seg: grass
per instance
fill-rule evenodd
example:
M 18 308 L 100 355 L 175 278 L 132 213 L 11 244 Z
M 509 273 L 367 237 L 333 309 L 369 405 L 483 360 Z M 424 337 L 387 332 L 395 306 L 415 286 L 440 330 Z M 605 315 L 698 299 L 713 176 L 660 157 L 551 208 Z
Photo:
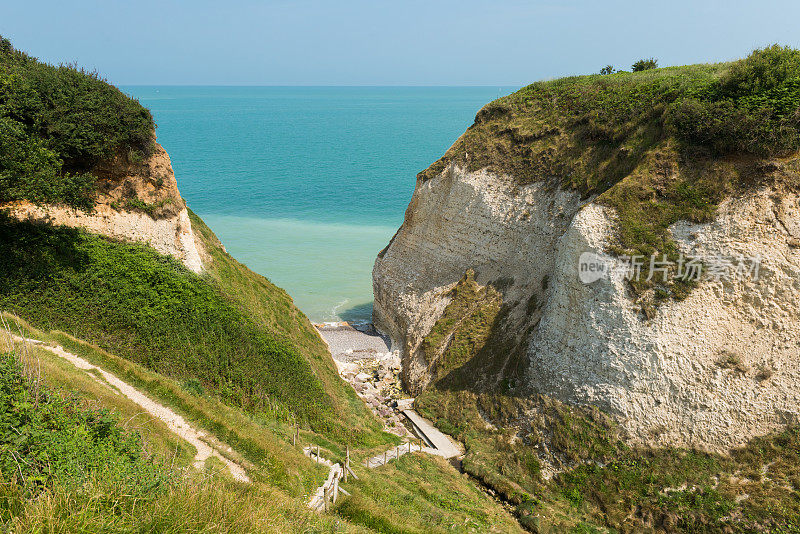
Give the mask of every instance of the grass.
M 444 460 L 421 455 L 408 455 L 379 469 L 368 470 L 359 463 L 376 449 L 350 450 L 359 479 L 343 484 L 353 495 L 341 501 L 332 516 L 311 514 L 305 509 L 304 499 L 327 476 L 327 470 L 301 455 L 302 445 L 319 443 L 324 457 L 342 461 L 345 452 L 340 444 L 307 431 L 301 432 L 301 444 L 291 447 L 291 428 L 278 420 L 261 420 L 183 385 L 62 333 L 43 334 L 22 321 L 19 325 L 26 336 L 58 344 L 113 373 L 184 416 L 189 422 L 218 436 L 252 464 L 248 472 L 255 484 L 250 487 L 233 482 L 213 459 L 206 466 L 212 474 L 197 475 L 180 470 L 180 483 L 166 487 L 157 497 L 144 495 L 132 501 L 96 479 L 89 479 L 80 492 L 55 484 L 34 501 L 25 499 L 11 481 L 0 487 L 0 503 L 5 498 L 14 511 L 9 523 L 18 531 L 31 531 L 53 524 L 63 531 L 129 530 L 163 532 L 201 531 L 211 525 L 228 532 L 517 532 L 520 528 L 506 510 Z M 187 449 L 173 462 L 175 437 L 162 425 L 147 421 L 135 427 L 128 421 L 137 408 L 83 372 L 43 349 L 35 349 L 47 388 L 55 390 L 68 383 L 70 394 L 90 406 L 112 411 L 124 425 L 142 435 L 144 451 L 176 469 L 191 463 L 193 451 Z M 6 314 L 6 319 L 15 324 L 19 319 Z M 113 512 L 104 504 L 116 502 Z
M 177 380 L 197 379 L 203 387 L 227 403 L 254 413 L 281 411 L 310 429 L 356 444 L 384 441 L 379 424 L 337 375 L 324 344 L 306 318 L 293 305 L 287 295 L 222 252 L 219 246 L 208 240 L 206 248 L 213 255 L 206 277 L 194 275 L 173 259 L 160 255 L 145 245 L 113 242 L 78 230 L 4 220 L 0 221 L 2 259 L 0 263 L 0 306 L 19 315 L 41 329 L 64 331 Z M 198 227 L 208 231 L 195 218 Z
M 134 409 L 126 400 L 46 350 L 33 348 L 42 365 L 44 383 L 36 405 L 31 383 L 22 377 L 11 354 L 0 354 L 0 398 L 4 408 L 0 413 L 0 524 L 4 530 L 15 532 L 243 532 L 367 532 L 334 517 L 315 514 L 304 506 L 304 494 L 296 498 L 276 487 L 257 480 L 251 485 L 236 483 L 212 461 L 206 466 L 213 471 L 198 473 L 183 467 L 193 456 L 194 450 L 175 456 L 175 437 L 164 426 L 150 421 L 134 424 L 129 415 Z M 69 391 L 60 388 L 65 382 L 70 385 Z M 23 441 L 18 436 L 32 436 Z
M 12 47 L 8 40 L 0 36 L 0 202 L 26 200 L 37 203 L 62 203 L 78 208 L 89 209 L 93 207 L 97 181 L 93 171 L 99 164 L 121 155 L 128 162 L 138 162 L 153 152 L 155 124 L 149 111 L 92 72 L 69 65 L 54 66 L 43 63 Z
M 677 448 L 648 449 L 625 445 L 611 420 L 597 410 L 570 407 L 544 397 L 530 402 L 504 396 L 428 389 L 418 400 L 420 411 L 464 442 L 467 450 L 462 468 L 514 506 L 519 522 L 534 531 L 557 532 L 587 528 L 602 531 L 735 532 L 800 532 L 800 426 L 790 426 L 782 431 L 756 439 L 727 455 Z M 545 464 L 558 468 L 558 474 L 550 480 L 543 477 Z
M 133 499 L 101 479 L 96 480 L 78 492 L 59 487 L 52 488 L 36 500 L 21 500 L 16 488 L 10 483 L 0 484 L 0 502 L 8 502 L 14 511 L 14 517 L 6 524 L 11 532 L 134 532 L 165 534 L 192 532 L 222 532 L 234 534 L 277 533 L 365 533 L 371 530 L 350 524 L 330 515 L 320 515 L 304 508 L 304 504 L 266 486 L 245 487 L 233 484 L 218 477 L 191 479 L 172 487 L 156 499 Z
M 378 532 L 399 534 L 461 532 L 523 532 L 509 513 L 471 481 L 442 459 L 415 453 L 401 456 L 398 460 L 376 469 L 358 473 L 360 479 L 349 484 L 353 497 L 343 500 L 334 512 L 353 523 L 365 526 Z
M 71 489 L 83 485 L 91 474 L 97 473 L 110 482 L 119 485 L 121 490 L 134 496 L 157 495 L 169 482 L 169 471 L 159 462 L 145 456 L 142 451 L 140 434 L 123 430 L 114 414 L 106 409 L 88 409 L 68 395 L 60 395 L 47 388 L 34 387 L 33 383 L 25 376 L 15 354 L 3 353 L 0 358 L 0 476 L 19 485 L 24 495 L 34 497 L 48 487 L 58 484 Z M 0 512 L 4 520 L 8 516 Z
M 201 241 L 209 257 L 205 264 L 207 275 L 210 281 L 222 295 L 258 324 L 291 343 L 302 353 L 328 396 L 334 400 L 333 413 L 338 425 L 328 435 L 342 443 L 346 442 L 353 446 L 374 446 L 390 443 L 392 437 L 382 432 L 382 426 L 348 384 L 341 380 L 326 345 L 316 329 L 302 312 L 295 307 L 289 295 L 264 277 L 255 273 L 226 253 L 215 235 L 199 217 L 189 210 L 189 214 L 193 229 Z
M 114 412 L 118 417 L 123 428 L 141 435 L 143 439 L 143 446 L 147 455 L 168 459 L 170 465 L 177 467 L 186 467 L 192 463 L 196 450 L 192 445 L 173 435 L 162 421 L 144 412 L 141 407 L 114 390 L 99 376 L 79 370 L 70 363 L 54 355 L 49 351 L 40 347 L 30 346 L 31 355 L 41 364 L 41 374 L 50 390 L 65 396 L 70 396 L 80 401 L 82 405 L 97 409 L 104 409 Z
M 452 162 L 473 171 L 486 168 L 522 185 L 542 181 L 573 189 L 615 210 L 618 232 L 612 252 L 623 256 L 665 254 L 674 262 L 678 249 L 667 228 L 679 220 L 708 222 L 723 199 L 771 179 L 776 167 L 764 164 L 765 160 L 789 158 L 800 148 L 800 51 L 775 46 L 753 52 L 748 58 L 732 63 L 652 69 L 640 72 L 572 77 L 532 84 L 485 106 L 477 115 L 474 123 L 443 157 L 418 176 L 423 181 L 439 174 Z M 693 284 L 677 277 L 674 268 L 666 283 L 644 282 L 631 284 L 647 316 L 662 300 L 685 298 Z M 790 179 L 796 185 L 797 173 L 792 171 Z M 646 264 L 644 278 L 650 273 Z
M 62 332 L 43 333 L 20 321 L 26 335 L 52 344 L 56 344 L 115 375 L 152 398 L 167 406 L 193 424 L 215 436 L 234 450 L 253 466 L 250 475 L 252 479 L 279 489 L 292 497 L 301 497 L 316 488 L 327 475 L 327 470 L 310 462 L 302 454 L 302 445 L 321 439 L 309 430 L 301 431 L 299 446 L 291 446 L 292 426 L 277 412 L 264 412 L 254 415 L 224 403 L 212 395 L 198 395 L 195 389 L 186 388 L 184 384 L 157 373 Z M 163 426 L 157 425 L 148 429 L 155 437 L 154 442 L 176 439 Z M 82 389 L 80 395 L 100 403 L 104 399 L 94 388 Z M 60 364 L 61 360 L 46 351 L 40 350 L 42 361 Z M 44 375 L 49 383 L 59 383 L 59 376 Z M 70 391 L 75 391 L 81 383 L 76 381 L 71 384 Z M 115 403 L 105 406 L 119 411 L 120 407 Z M 17 318 L 9 316 L 9 321 L 16 323 Z M 171 455 L 173 451 L 162 449 Z M 238 462 L 243 458 L 233 457 Z

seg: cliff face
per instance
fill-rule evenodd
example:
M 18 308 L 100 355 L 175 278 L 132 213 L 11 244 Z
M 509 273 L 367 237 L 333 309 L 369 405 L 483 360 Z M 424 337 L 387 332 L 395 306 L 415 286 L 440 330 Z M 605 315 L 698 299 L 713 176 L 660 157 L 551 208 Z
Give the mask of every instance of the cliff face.
M 429 361 L 419 349 L 424 337 L 429 333 L 451 299 L 450 292 L 470 268 L 474 270 L 479 284 L 495 283 L 503 288 L 504 301 L 517 303 L 508 319 L 519 332 L 537 316 L 526 313 L 527 303 L 538 294 L 555 268 L 555 255 L 558 239 L 564 234 L 580 205 L 579 194 L 539 183 L 520 188 L 506 178 L 484 171 L 472 173 L 452 164 L 434 179 L 418 182 L 402 226 L 386 249 L 379 255 L 373 271 L 374 305 L 374 321 L 377 327 L 389 335 L 404 353 L 403 377 L 407 387 L 415 393 L 427 386 L 431 378 L 430 368 L 437 362 Z
M 100 178 L 95 210 L 88 212 L 57 205 L 38 206 L 28 202 L 13 202 L 0 207 L 8 209 L 10 214 L 16 218 L 43 221 L 51 224 L 78 227 L 116 239 L 147 243 L 162 254 L 173 256 L 194 272 L 202 272 L 203 265 L 185 204 L 180 194 L 168 154 L 160 145 L 156 145 L 154 153 L 140 164 L 117 159 L 93 171 Z
M 688 257 L 748 259 L 750 271 L 741 277 L 704 275 L 683 300 L 667 299 L 651 314 L 644 314 L 626 279 L 606 276 L 588 284 L 581 281 L 578 269 L 582 253 L 603 254 L 608 266 L 622 267 L 622 259 L 609 253 L 617 241 L 619 223 L 614 209 L 590 200 L 582 203 L 577 193 L 542 181 L 520 186 L 512 177 L 483 170 L 468 171 L 452 161 L 435 177 L 419 180 L 402 226 L 374 267 L 375 322 L 402 351 L 406 385 L 416 394 L 429 384 L 436 365 L 422 346 L 452 299 L 452 290 L 471 268 L 479 285 L 490 285 L 503 296 L 502 310 L 494 327 L 510 343 L 492 355 L 496 364 L 473 377 L 475 388 L 490 388 L 508 374 L 511 352 L 518 352 L 521 370 L 511 385 L 518 395 L 542 394 L 572 403 L 594 405 L 615 416 L 636 442 L 698 446 L 721 450 L 796 420 L 800 411 L 800 254 L 800 197 L 797 191 L 780 184 L 797 183 L 796 161 L 774 163 L 773 180 L 722 201 L 710 223 L 677 222 L 668 227 L 675 244 Z M 760 269 L 754 278 L 750 259 L 760 257 Z

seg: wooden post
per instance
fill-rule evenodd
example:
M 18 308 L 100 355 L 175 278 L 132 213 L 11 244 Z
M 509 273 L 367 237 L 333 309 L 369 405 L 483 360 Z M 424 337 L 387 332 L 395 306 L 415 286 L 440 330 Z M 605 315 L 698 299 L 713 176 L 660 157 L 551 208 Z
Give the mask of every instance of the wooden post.
M 349 466 L 346 469 L 349 473 L 351 475 L 357 480 L 358 480 L 358 477 L 357 476 Z M 368 460 L 367 466 L 369 469 L 371 461 L 371 460 L 372 459 Z
M 341 475 L 337 472 L 334 476 L 333 483 L 333 503 L 335 504 L 337 500 L 338 496 L 339 476 Z
M 328 501 L 329 497 L 330 489 L 327 485 L 323 489 L 323 501 L 324 511 L 328 513 Z
M 384 460 L 383 465 L 386 465 L 387 461 L 387 452 L 389 451 L 385 451 L 384 454 Z
M 321 459 L 320 454 L 320 450 L 319 445 L 317 445 L 316 452 L 317 459 L 317 463 L 320 463 Z
M 408 443 L 408 452 L 411 453 L 412 451 L 412 443 L 410 440 Z
M 346 449 L 346 454 L 345 467 L 343 471 L 344 482 L 347 482 L 348 477 L 348 473 L 347 472 L 350 466 L 350 464 L 349 445 Z

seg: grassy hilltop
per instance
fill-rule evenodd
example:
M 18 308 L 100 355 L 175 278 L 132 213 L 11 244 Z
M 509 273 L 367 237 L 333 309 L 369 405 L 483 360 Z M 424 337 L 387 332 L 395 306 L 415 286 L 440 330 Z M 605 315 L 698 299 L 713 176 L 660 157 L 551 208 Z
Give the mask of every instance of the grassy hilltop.
M 474 123 L 441 159 L 419 174 L 418 179 L 428 180 L 454 161 L 472 171 L 485 168 L 506 175 L 516 183 L 525 184 L 542 180 L 575 190 L 615 209 L 619 217 L 617 253 L 648 256 L 656 252 L 674 256 L 678 251 L 666 228 L 680 219 L 707 222 L 722 199 L 737 191 L 762 182 L 772 169 L 765 161 L 791 156 L 800 146 L 800 51 L 775 45 L 752 53 L 749 57 L 735 62 L 674 67 L 603 75 L 576 76 L 531 84 L 510 95 L 491 102 L 479 111 Z M 656 299 L 683 298 L 692 286 L 677 279 L 658 288 Z M 644 281 L 633 284 L 640 294 L 652 286 Z M 800 170 L 797 161 L 791 162 L 792 170 Z

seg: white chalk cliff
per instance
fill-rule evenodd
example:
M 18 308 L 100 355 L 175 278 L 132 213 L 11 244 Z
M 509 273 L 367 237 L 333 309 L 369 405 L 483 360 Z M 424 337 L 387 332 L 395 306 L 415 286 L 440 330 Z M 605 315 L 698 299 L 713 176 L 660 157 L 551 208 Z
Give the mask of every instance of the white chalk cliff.
M 191 270 L 198 273 L 204 269 L 185 203 L 179 193 L 176 180 L 168 154 L 157 143 L 154 153 L 142 163 L 136 164 L 114 162 L 96 171 L 100 178 L 98 195 L 95 208 L 91 213 L 59 205 L 37 205 L 27 202 L 15 202 L 0 206 L 18 219 L 39 221 L 83 229 L 119 240 L 147 243 L 162 254 L 173 256 Z
M 428 385 L 432 363 L 427 361 L 419 346 L 449 304 L 449 291 L 472 268 L 479 284 L 493 283 L 502 289 L 504 303 L 510 310 L 505 322 L 526 347 L 526 371 L 521 390 L 550 396 L 571 403 L 597 406 L 616 417 L 634 442 L 693 446 L 722 450 L 797 420 L 800 412 L 800 247 L 800 194 L 790 189 L 766 184 L 722 201 L 712 222 L 704 224 L 676 223 L 670 229 L 681 250 L 689 256 L 761 257 L 758 277 L 703 278 L 685 300 L 663 302 L 648 320 L 632 298 L 625 281 L 605 277 L 587 285 L 578 278 L 579 255 L 587 251 L 606 253 L 615 233 L 614 211 L 590 200 L 582 202 L 576 192 L 543 182 L 520 186 L 512 178 L 483 170 L 470 172 L 451 162 L 441 173 L 427 180 L 419 179 L 402 227 L 376 261 L 373 273 L 375 299 L 374 322 L 402 352 L 404 382 L 414 392 Z

